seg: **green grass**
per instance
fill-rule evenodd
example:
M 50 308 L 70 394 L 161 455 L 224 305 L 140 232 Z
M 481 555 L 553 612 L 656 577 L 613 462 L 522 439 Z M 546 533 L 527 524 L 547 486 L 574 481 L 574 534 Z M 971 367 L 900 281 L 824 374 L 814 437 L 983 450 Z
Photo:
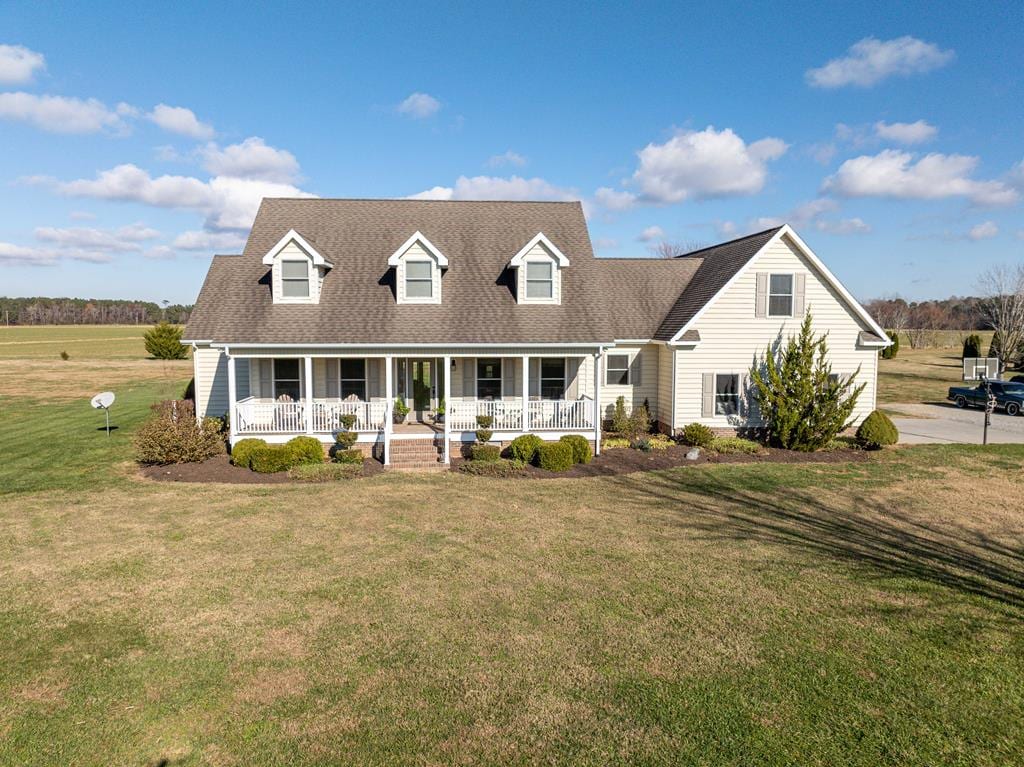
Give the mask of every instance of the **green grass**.
M 60 351 L 67 351 L 71 359 L 86 358 L 141 358 L 146 356 L 142 336 L 152 326 L 146 325 L 84 326 L 60 325 L 56 326 L 0 326 L 0 357 L 33 358 L 59 358 Z
M 1005 765 L 1024 761 L 1024 515 L 1019 504 L 1024 446 L 935 446 L 881 451 L 854 463 L 709 465 L 618 477 L 532 481 L 451 474 L 381 475 L 341 482 L 264 486 L 193 485 L 142 481 L 127 464 L 131 433 L 154 398 L 175 381 L 119 382 L 118 432 L 107 440 L 97 413 L 72 400 L 50 408 L 7 397 L 0 414 L 0 764 L 281 765 L 514 764 Z

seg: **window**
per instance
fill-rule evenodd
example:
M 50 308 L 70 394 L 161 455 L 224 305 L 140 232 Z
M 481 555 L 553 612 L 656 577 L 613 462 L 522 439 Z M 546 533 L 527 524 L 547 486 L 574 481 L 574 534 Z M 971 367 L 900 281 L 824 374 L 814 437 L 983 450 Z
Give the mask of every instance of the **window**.
M 300 360 L 296 359 L 275 359 L 273 363 L 274 377 L 274 396 L 276 400 L 286 397 L 293 401 L 298 401 L 301 397 Z
M 310 294 L 309 265 L 307 261 L 281 261 L 282 297 L 289 298 L 308 298 Z
M 341 399 L 345 399 L 354 394 L 361 400 L 366 400 L 366 359 L 340 359 L 340 385 L 339 389 Z
M 629 355 L 625 354 L 611 354 L 607 356 L 606 371 L 606 385 L 630 385 Z
M 500 399 L 502 395 L 502 371 L 500 358 L 486 359 L 477 359 L 477 398 L 487 400 Z
M 737 415 L 739 411 L 739 376 L 735 374 L 717 374 L 715 378 L 715 415 L 723 415 L 728 416 Z
M 406 298 L 432 298 L 433 290 L 432 263 L 428 261 L 407 261 L 405 267 Z
M 554 295 L 554 279 L 552 262 L 526 262 L 526 299 L 551 299 Z
M 542 399 L 563 399 L 565 395 L 565 358 L 540 358 L 540 393 Z
M 771 274 L 769 278 L 768 317 L 790 317 L 793 313 L 793 274 Z

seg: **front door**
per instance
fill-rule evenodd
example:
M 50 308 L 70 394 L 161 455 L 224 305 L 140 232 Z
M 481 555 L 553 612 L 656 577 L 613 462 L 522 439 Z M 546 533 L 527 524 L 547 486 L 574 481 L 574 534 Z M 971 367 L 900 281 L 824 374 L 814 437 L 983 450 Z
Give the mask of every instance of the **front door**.
M 425 413 L 434 410 L 436 405 L 436 372 L 434 360 L 428 359 L 416 359 L 411 361 L 410 368 L 412 399 L 412 408 L 417 418 L 422 418 Z

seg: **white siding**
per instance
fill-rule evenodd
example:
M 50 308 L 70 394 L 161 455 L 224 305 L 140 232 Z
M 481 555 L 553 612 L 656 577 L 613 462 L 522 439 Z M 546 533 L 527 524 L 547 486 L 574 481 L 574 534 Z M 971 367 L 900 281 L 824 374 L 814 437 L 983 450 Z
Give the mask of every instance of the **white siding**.
M 206 347 L 198 347 L 194 352 L 195 403 L 198 417 L 220 417 L 228 411 L 228 384 L 227 357 L 219 350 Z
M 784 272 L 805 274 L 805 305 L 812 315 L 815 334 L 828 333 L 828 346 L 833 372 L 849 376 L 861 367 L 858 382 L 868 383 L 859 400 L 854 414 L 858 423 L 874 408 L 876 395 L 877 349 L 857 348 L 858 332 L 869 329 L 789 241 L 783 237 L 748 266 L 741 276 L 699 318 L 693 327 L 699 331 L 702 342 L 694 349 L 681 348 L 676 351 L 676 427 L 697 421 L 715 427 L 743 425 L 743 419 L 732 419 L 722 416 L 702 418 L 702 376 L 706 373 L 734 373 L 746 375 L 754 363 L 770 345 L 797 333 L 803 317 L 781 318 L 755 318 L 756 275 L 760 272 Z
M 435 258 L 418 242 L 414 242 L 402 255 L 396 268 L 396 294 L 398 303 L 441 304 L 442 271 Z M 406 276 L 405 265 L 407 259 L 415 261 L 427 261 L 431 262 L 432 284 L 432 298 L 415 298 L 411 299 L 406 297 Z
M 303 304 L 318 303 L 323 280 L 323 269 L 314 266 L 312 257 L 308 254 L 293 241 L 287 244 L 275 258 L 272 267 L 272 294 L 274 303 L 294 303 Z M 281 263 L 284 260 L 292 261 L 307 260 L 310 276 L 310 298 L 285 298 L 282 294 Z
M 672 416 L 673 356 L 675 351 L 666 345 L 657 345 L 658 357 L 658 372 L 657 395 L 654 406 L 655 418 L 662 424 L 663 428 L 673 433 L 675 429 Z
M 521 304 L 560 304 L 561 296 L 561 281 L 560 268 L 556 257 L 541 243 L 537 243 L 524 257 L 524 264 L 517 269 L 516 281 L 517 285 L 517 301 Z M 530 299 L 526 297 L 526 262 L 546 262 L 551 263 L 553 280 L 552 291 L 553 297 L 549 299 Z
M 659 360 L 659 344 L 635 345 L 617 345 L 602 356 L 601 369 L 601 411 L 606 419 L 611 418 L 617 398 L 623 396 L 628 413 L 633 408 L 641 405 L 647 400 L 652 414 L 657 412 L 658 404 Z M 607 364 L 609 355 L 626 354 L 630 357 L 631 372 L 639 367 L 640 377 L 639 384 L 635 383 L 635 372 L 629 385 L 608 385 L 607 380 Z

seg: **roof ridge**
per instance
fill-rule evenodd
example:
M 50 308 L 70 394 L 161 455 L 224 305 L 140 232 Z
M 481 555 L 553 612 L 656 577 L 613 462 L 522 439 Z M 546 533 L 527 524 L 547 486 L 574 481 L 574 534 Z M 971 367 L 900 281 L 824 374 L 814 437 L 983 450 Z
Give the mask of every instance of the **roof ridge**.
M 438 203 L 484 204 L 489 203 L 517 204 L 572 205 L 581 205 L 583 200 L 509 200 L 499 199 L 477 200 L 446 200 L 380 197 L 267 197 L 263 198 L 263 202 L 286 201 L 325 202 L 379 202 Z
M 773 234 L 784 228 L 785 224 L 781 225 L 719 243 L 701 248 L 672 258 L 675 259 L 687 258 L 696 254 L 734 244 L 753 238 L 763 236 L 770 233 Z

